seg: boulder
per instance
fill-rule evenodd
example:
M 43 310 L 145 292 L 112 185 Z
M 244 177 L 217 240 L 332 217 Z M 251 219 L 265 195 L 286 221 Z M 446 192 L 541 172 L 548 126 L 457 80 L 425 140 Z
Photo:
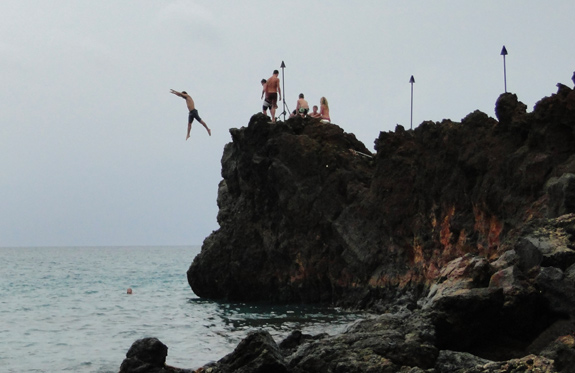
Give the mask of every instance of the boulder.
M 165 365 L 168 352 L 168 347 L 156 338 L 143 338 L 134 342 L 126 354 L 126 359 L 122 362 L 119 373 L 191 373 L 193 370 L 181 369 Z
M 575 213 L 575 174 L 570 173 L 566 173 L 558 177 L 554 177 L 550 178 L 545 187 L 548 195 L 548 217 L 552 218 L 571 213 Z
M 279 348 L 271 336 L 267 331 L 254 331 L 249 333 L 247 337 L 241 341 L 234 351 L 220 360 L 209 369 L 209 373 L 265 373 L 269 372 L 280 373 L 288 372 L 283 356 Z

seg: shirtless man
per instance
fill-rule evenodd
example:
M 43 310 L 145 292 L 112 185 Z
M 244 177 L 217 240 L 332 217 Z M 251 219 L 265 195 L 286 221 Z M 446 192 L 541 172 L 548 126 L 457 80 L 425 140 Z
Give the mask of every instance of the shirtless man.
M 277 107 L 277 103 L 278 99 L 281 100 L 280 80 L 278 79 L 279 72 L 278 70 L 274 70 L 273 74 L 267 81 L 264 86 L 264 88 L 266 95 L 266 101 L 271 104 L 270 110 L 272 118 L 272 123 L 275 123 L 275 114 Z
M 302 117 L 306 117 L 305 116 L 309 110 L 309 106 L 307 101 L 304 98 L 304 94 L 300 92 L 299 97 L 299 98 L 296 105 L 296 112 L 300 114 Z
M 211 135 L 211 131 L 207 125 L 200 117 L 197 110 L 195 109 L 195 105 L 192 97 L 188 95 L 186 91 L 179 92 L 172 89 L 170 91 L 171 93 L 183 98 L 186 100 L 186 103 L 189 110 L 188 123 L 187 135 L 186 140 L 190 137 L 190 133 L 193 120 L 195 119 L 201 123 L 206 129 L 210 137 Z
M 321 118 L 321 114 L 318 111 L 318 107 L 319 106 L 315 105 L 313 106 L 313 110 L 311 114 L 310 115 L 309 113 L 310 117 L 317 118 Z

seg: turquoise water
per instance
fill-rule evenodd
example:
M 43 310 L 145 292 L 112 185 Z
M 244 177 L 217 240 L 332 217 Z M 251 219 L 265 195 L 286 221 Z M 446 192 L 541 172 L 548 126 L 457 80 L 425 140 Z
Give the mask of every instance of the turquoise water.
M 340 310 L 308 306 L 282 306 L 221 303 L 199 299 L 187 285 L 186 270 L 201 248 L 197 247 L 132 247 L 0 248 L 0 365 L 2 372 L 117 372 L 126 352 L 136 339 L 152 336 L 160 339 L 169 348 L 167 364 L 185 368 L 195 368 L 218 359 L 231 352 L 250 330 L 259 329 L 269 330 L 278 343 L 293 330 L 300 330 L 312 334 L 327 332 L 333 334 L 343 331 L 348 323 L 360 316 Z M 128 287 L 133 289 L 133 295 L 125 294 Z

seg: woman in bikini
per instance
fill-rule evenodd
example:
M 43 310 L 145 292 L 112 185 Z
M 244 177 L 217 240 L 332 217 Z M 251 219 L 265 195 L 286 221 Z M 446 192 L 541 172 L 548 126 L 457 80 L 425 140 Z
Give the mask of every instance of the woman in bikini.
M 321 97 L 320 102 L 320 113 L 322 120 L 329 122 L 331 121 L 330 118 L 328 101 L 327 100 L 325 97 Z

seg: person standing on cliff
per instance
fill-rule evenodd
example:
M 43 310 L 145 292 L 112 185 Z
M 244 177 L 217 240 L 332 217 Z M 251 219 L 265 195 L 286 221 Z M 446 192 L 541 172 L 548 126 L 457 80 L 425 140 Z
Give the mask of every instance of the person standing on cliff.
M 275 123 L 275 114 L 277 107 L 277 103 L 278 99 L 281 100 L 281 96 L 280 81 L 278 77 L 279 73 L 279 70 L 274 70 L 273 74 L 267 81 L 264 86 L 264 90 L 266 95 L 266 101 L 271 104 L 270 111 L 272 118 L 272 123 Z
M 267 116 L 267 110 L 269 107 L 271 112 L 271 104 L 268 100 L 267 94 L 264 99 L 264 96 L 266 89 L 266 85 L 267 81 L 266 79 L 262 79 L 261 81 L 262 87 L 262 91 L 261 98 L 265 100 L 263 101 L 262 108 L 262 113 Z
M 190 138 L 190 134 L 193 120 L 195 119 L 203 125 L 206 129 L 210 137 L 211 135 L 211 130 L 207 125 L 200 117 L 196 108 L 195 109 L 195 104 L 191 96 L 188 95 L 186 91 L 179 92 L 172 89 L 169 92 L 177 96 L 184 98 L 186 101 L 187 106 L 189 110 L 187 135 L 186 140 Z

